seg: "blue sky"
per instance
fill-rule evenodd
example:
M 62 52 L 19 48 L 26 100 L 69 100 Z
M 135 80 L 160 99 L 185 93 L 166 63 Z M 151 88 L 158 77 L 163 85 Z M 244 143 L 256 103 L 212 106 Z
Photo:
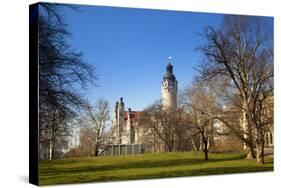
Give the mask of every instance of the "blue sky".
M 205 26 L 210 25 L 216 26 L 220 24 L 223 15 L 215 14 L 169 11 L 157 10 L 122 8 L 90 6 L 79 6 L 80 11 L 74 11 L 70 9 L 64 9 L 63 13 L 72 35 L 70 42 L 77 50 L 83 52 L 85 61 L 89 63 L 93 63 L 97 70 L 99 77 L 98 83 L 99 87 L 92 87 L 87 91 L 89 99 L 94 102 L 99 98 L 103 98 L 109 101 L 112 107 L 119 98 L 123 96 L 126 109 L 130 107 L 134 110 L 141 110 L 156 100 L 161 98 L 161 83 L 169 56 L 173 56 L 172 63 L 174 66 L 174 73 L 179 83 L 179 89 L 191 82 L 196 71 L 193 69 L 197 66 L 201 59 L 199 51 L 194 50 L 200 42 L 200 38 L 198 34 Z

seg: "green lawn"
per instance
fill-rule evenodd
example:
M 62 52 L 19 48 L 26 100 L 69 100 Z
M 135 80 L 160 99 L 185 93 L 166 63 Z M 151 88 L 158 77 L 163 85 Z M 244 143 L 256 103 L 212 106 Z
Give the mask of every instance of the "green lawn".
M 256 164 L 255 160 L 244 160 L 245 156 L 242 154 L 210 154 L 209 157 L 210 157 L 209 161 L 203 161 L 204 157 L 203 153 L 197 152 L 188 152 L 186 153 L 172 153 L 150 154 L 130 156 L 122 156 L 90 158 L 78 158 L 48 161 L 41 161 L 39 165 L 39 179 L 40 185 L 60 184 L 69 183 L 95 182 L 121 180 L 144 179 L 153 178 L 176 177 L 184 176 L 207 175 L 214 174 L 237 173 L 248 172 L 273 171 L 273 159 L 269 158 L 266 158 L 266 163 L 262 165 Z

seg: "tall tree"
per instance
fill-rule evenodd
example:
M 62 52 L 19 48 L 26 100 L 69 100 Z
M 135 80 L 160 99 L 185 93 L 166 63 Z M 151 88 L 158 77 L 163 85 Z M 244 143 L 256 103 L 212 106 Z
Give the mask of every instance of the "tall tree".
M 68 123 L 59 124 L 62 122 L 69 121 L 76 115 L 77 108 L 78 109 L 85 104 L 85 100 L 81 91 L 82 89 L 86 89 L 89 83 L 93 84 L 96 78 L 95 69 L 91 64 L 85 63 L 81 52 L 77 52 L 67 43 L 67 39 L 72 35 L 68 29 L 61 12 L 64 5 L 45 3 L 39 5 L 39 84 L 39 119 L 40 117 L 39 126 L 39 130 L 42 137 L 47 134 L 45 127 L 50 129 L 63 126 L 62 130 L 67 130 Z M 49 120 L 52 119 L 55 113 L 57 118 L 61 120 L 57 121 L 53 121 L 54 125 L 48 125 L 50 124 Z M 75 9 L 75 7 L 69 6 L 65 6 L 67 7 Z M 50 130 L 55 134 L 58 132 Z M 55 135 L 58 136 L 63 133 Z M 54 149 L 54 142 L 52 146 Z
M 146 139 L 147 140 L 151 139 L 148 137 L 157 138 L 159 143 L 163 145 L 165 150 L 169 152 L 176 151 L 181 151 L 186 150 L 185 145 L 188 128 L 185 115 L 182 109 L 178 109 L 173 111 L 163 110 L 162 104 L 158 101 L 153 104 L 145 109 L 141 114 L 139 120 L 140 126 L 144 128 L 144 134 L 147 136 Z
M 101 149 L 104 149 L 108 138 L 105 136 L 107 136 L 106 132 L 107 127 L 109 127 L 110 114 L 109 102 L 103 99 L 99 99 L 93 107 L 89 104 L 86 106 L 85 115 L 81 121 L 84 129 L 83 134 L 83 139 L 85 139 L 89 142 L 90 146 L 88 146 L 93 148 L 94 152 L 93 151 L 94 156 L 98 156 L 100 152 Z
M 268 96 L 273 94 L 273 39 L 272 28 L 265 19 L 259 17 L 249 16 L 243 16 L 225 15 L 221 27 L 217 28 L 211 27 L 212 26 L 207 27 L 202 35 L 205 42 L 199 48 L 205 58 L 200 68 L 201 78 L 207 80 L 211 79 L 218 76 L 227 80 L 229 80 L 229 87 L 233 88 L 232 92 L 238 96 L 238 97 L 234 104 L 241 109 L 242 115 L 242 126 L 245 132 L 244 136 L 246 140 L 248 136 L 254 136 L 257 154 L 257 163 L 264 163 L 264 154 L 263 150 L 264 140 L 264 125 L 260 120 L 259 106 L 263 106 L 263 103 Z M 252 146 L 245 142 L 250 149 L 248 154 L 253 155 L 253 150 Z
M 40 139 L 42 142 L 42 147 L 47 147 L 48 149 L 48 155 L 49 153 L 48 159 L 51 160 L 55 158 L 55 148 L 56 144 L 60 143 L 60 148 L 66 148 L 65 144 L 63 144 L 67 139 L 68 136 L 70 136 L 70 127 L 69 120 L 70 118 L 68 113 L 64 111 L 56 109 L 50 109 L 50 110 L 47 115 L 42 115 L 43 112 L 41 112 L 41 116 L 48 119 L 43 120 L 40 125 Z M 40 149 L 44 149 L 46 148 L 42 148 Z
M 200 147 L 204 152 L 205 156 L 205 160 L 208 160 L 208 151 L 209 147 L 212 142 L 214 134 L 214 115 L 218 113 L 220 108 L 217 103 L 216 98 L 208 88 L 203 86 L 202 84 L 194 83 L 193 88 L 185 88 L 185 96 L 184 107 L 187 113 L 191 123 L 191 129 L 195 130 L 193 136 L 200 135 Z M 212 114 L 212 116 L 209 115 Z
M 83 152 L 84 155 L 88 157 L 92 156 L 94 152 L 94 147 L 92 139 L 95 138 L 94 132 L 93 132 L 92 128 L 91 128 L 87 126 L 83 125 L 83 123 L 82 123 L 80 128 L 79 135 L 79 147 L 76 148 L 80 148 Z

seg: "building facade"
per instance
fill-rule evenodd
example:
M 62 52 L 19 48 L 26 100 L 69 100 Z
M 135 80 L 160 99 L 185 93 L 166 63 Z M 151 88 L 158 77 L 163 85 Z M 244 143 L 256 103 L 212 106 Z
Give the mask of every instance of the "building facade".
M 220 134 L 219 135 L 215 137 L 215 144 L 217 145 L 217 149 L 225 152 L 226 148 L 230 151 L 239 151 L 246 150 L 247 148 L 246 144 L 234 134 L 233 131 L 228 128 L 225 124 L 218 120 L 217 120 L 215 124 L 216 132 Z M 274 99 L 273 95 L 270 95 L 263 101 L 261 109 L 261 122 L 263 125 L 264 142 L 264 146 L 266 149 L 270 148 L 274 148 L 274 122 L 273 124 L 274 116 Z M 230 114 L 231 114 L 231 124 L 233 124 L 235 128 L 240 126 L 241 130 L 245 130 L 244 125 L 245 113 L 243 117 L 243 112 L 239 110 L 237 110 L 237 107 L 231 106 L 226 106 L 228 107 L 224 107 L 224 112 Z M 224 133 L 231 133 L 233 134 L 225 134 L 224 136 Z
M 122 97 L 119 102 L 117 101 L 114 109 L 114 113 L 112 123 L 112 131 L 111 144 L 141 144 L 141 139 L 143 132 L 141 127 L 139 126 L 138 121 L 141 111 L 132 111 L 130 107 L 126 112 L 125 108 L 125 104 Z M 163 77 L 161 85 L 162 91 L 162 104 L 164 110 L 175 110 L 177 107 L 177 100 L 178 82 L 173 72 L 173 66 L 170 61 L 170 58 L 166 68 L 166 72 Z
M 272 95 L 267 98 L 263 107 L 262 113 L 264 117 L 263 119 L 267 124 L 265 127 L 264 140 L 265 138 L 265 147 L 269 148 L 273 148 L 274 146 L 274 96 Z
M 139 143 L 139 134 L 138 119 L 141 112 L 137 111 L 133 111 L 129 108 L 126 112 L 125 109 L 125 105 L 123 99 L 124 98 L 120 98 L 120 101 L 117 101 L 115 107 L 114 113 L 114 117 L 112 123 L 112 138 L 111 140 L 112 144 L 134 144 Z

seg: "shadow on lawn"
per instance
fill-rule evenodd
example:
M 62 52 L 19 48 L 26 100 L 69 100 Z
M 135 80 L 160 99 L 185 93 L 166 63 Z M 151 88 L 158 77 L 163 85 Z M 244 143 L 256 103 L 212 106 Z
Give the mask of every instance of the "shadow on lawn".
M 79 178 L 67 179 L 66 183 L 61 181 L 49 183 L 52 184 L 73 183 L 78 183 L 97 182 L 114 181 L 135 180 L 145 179 L 166 178 L 182 177 L 193 176 L 214 175 L 232 174 L 239 173 L 263 172 L 266 171 L 273 171 L 273 167 L 263 166 L 265 167 L 257 166 L 245 166 L 241 167 L 216 167 L 200 169 L 186 170 L 181 170 L 165 171 L 154 173 L 150 173 L 135 175 L 132 174 L 123 176 L 117 175 L 119 174 L 106 175 L 87 177 L 83 178 L 83 176 L 79 176 Z M 49 184 L 47 183 L 45 182 L 45 184 Z
M 269 166 L 244 166 L 242 167 L 216 167 L 200 169 L 189 170 L 187 171 L 183 170 L 179 170 L 170 172 L 169 171 L 165 172 L 155 173 L 150 174 L 146 174 L 142 176 L 134 177 L 129 177 L 133 179 L 152 178 L 160 178 L 171 177 L 190 176 L 198 176 L 207 175 L 226 174 L 241 173 L 260 172 L 269 171 L 273 171 L 273 168 Z
M 228 174 L 243 173 L 264 172 L 273 171 L 273 168 L 269 166 L 244 166 L 242 167 L 216 167 L 200 169 L 188 170 L 165 171 L 154 173 L 150 173 L 141 175 L 137 175 L 121 176 L 123 177 L 111 175 L 113 176 L 101 176 L 94 180 L 95 182 L 108 181 L 132 180 L 148 179 L 163 178 L 184 177 L 189 176 L 193 176 L 214 175 L 219 175 Z
M 203 159 L 193 158 L 169 159 L 153 158 L 153 160 L 149 160 L 145 159 L 140 161 L 125 161 L 113 163 L 111 165 L 107 164 L 100 164 L 96 166 L 99 163 L 90 163 L 86 159 L 81 167 L 69 166 L 66 164 L 60 166 L 57 162 L 54 167 L 49 167 L 47 163 L 43 172 L 40 168 L 40 185 L 60 184 L 71 183 L 101 182 L 106 181 L 118 181 L 144 179 L 177 177 L 192 176 L 215 175 L 221 174 L 242 173 L 273 171 L 273 166 L 270 164 L 274 163 L 270 158 L 265 165 L 256 165 L 253 161 L 249 163 L 247 162 L 242 165 L 240 164 L 245 157 L 244 155 L 234 155 L 236 156 L 225 157 L 215 156 L 208 161 Z M 223 166 L 222 163 L 228 161 L 233 162 L 232 166 Z M 203 166 L 196 166 L 189 168 L 185 168 L 184 166 L 195 165 L 197 164 L 208 164 Z M 118 170 L 128 170 L 129 171 L 123 171 L 119 174 Z M 211 163 L 222 162 L 217 165 Z M 136 170 L 141 173 L 132 173 Z M 158 168 L 154 170 L 150 170 L 149 168 Z M 181 168 L 171 168 L 179 166 Z
M 74 168 L 62 168 L 56 169 L 50 168 L 42 169 L 40 170 L 42 174 L 46 175 L 50 175 L 54 173 L 77 173 L 103 171 L 115 170 L 126 169 L 147 168 L 168 167 L 178 166 L 180 165 L 184 166 L 189 165 L 193 165 L 201 163 L 201 164 L 208 163 L 223 161 L 227 161 L 240 160 L 244 158 L 243 154 L 227 158 L 220 158 L 208 159 L 210 160 L 206 161 L 203 159 L 194 158 L 180 159 L 158 160 L 154 160 L 148 161 L 150 160 L 134 161 L 122 162 L 118 164 L 104 165 L 94 166 L 88 165 L 90 166 L 85 166 Z

